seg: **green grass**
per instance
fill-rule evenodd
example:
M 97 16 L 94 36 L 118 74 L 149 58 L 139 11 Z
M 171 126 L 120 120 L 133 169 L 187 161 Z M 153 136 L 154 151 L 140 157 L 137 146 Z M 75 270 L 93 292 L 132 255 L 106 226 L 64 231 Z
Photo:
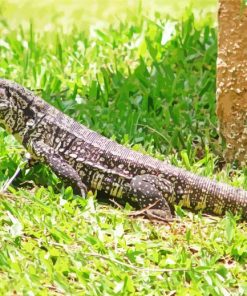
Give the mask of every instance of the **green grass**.
M 85 1 L 85 8 L 62 0 L 56 10 L 54 2 L 44 2 L 37 10 L 28 1 L 20 8 L 18 18 L 15 9 L 16 1 L 10 3 L 0 0 L 2 13 L 0 19 L 0 77 L 14 80 L 30 88 L 61 110 L 87 126 L 126 145 L 197 173 L 247 189 L 246 170 L 239 170 L 222 161 L 222 146 L 218 138 L 215 111 L 215 80 L 216 42 L 215 15 L 208 12 L 216 10 L 215 1 L 194 1 L 193 8 L 204 8 L 204 13 L 194 10 L 195 19 L 188 11 L 181 19 L 184 2 L 178 1 L 173 5 L 174 15 L 167 17 L 165 13 L 173 10 L 171 5 L 155 0 L 152 9 L 148 10 L 148 1 L 143 1 L 142 8 L 137 2 L 128 11 L 124 0 L 109 6 L 109 2 L 95 1 Z M 222 218 L 207 217 L 177 210 L 180 221 L 165 225 L 130 217 L 130 207 L 115 209 L 111 206 L 99 204 L 91 191 L 85 200 L 73 195 L 71 188 L 64 188 L 57 177 L 46 167 L 41 165 L 29 170 L 24 170 L 9 189 L 9 194 L 0 194 L 0 295 L 220 295 L 246 295 L 247 239 L 247 227 L 229 214 Z M 0 189 L 14 173 L 23 158 L 24 149 L 10 136 L 0 129 Z M 165 43 L 166 36 L 172 28 L 173 37 Z M 104 21 L 95 23 L 95 19 Z

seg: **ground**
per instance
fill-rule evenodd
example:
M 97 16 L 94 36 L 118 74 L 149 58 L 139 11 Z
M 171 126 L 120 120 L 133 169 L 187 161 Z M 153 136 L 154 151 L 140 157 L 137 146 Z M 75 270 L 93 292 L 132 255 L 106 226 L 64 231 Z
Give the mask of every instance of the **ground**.
M 114 4 L 100 1 L 83 1 L 84 7 L 71 2 L 42 1 L 40 5 L 26 1 L 16 10 L 17 1 L 1 1 L 0 28 L 0 76 L 14 80 L 33 90 L 61 110 L 87 126 L 132 148 L 165 160 L 196 173 L 247 189 L 246 170 L 239 170 L 232 164 L 226 164 L 221 156 L 222 146 L 217 133 L 217 123 L 215 111 L 216 18 L 216 1 L 194 1 L 188 10 L 184 8 L 186 0 L 167 5 L 162 1 L 155 1 L 151 8 L 148 0 L 134 6 L 133 2 L 118 1 Z M 154 223 L 144 219 L 130 217 L 131 209 L 128 205 L 122 209 L 98 203 L 94 193 L 89 192 L 87 200 L 74 195 L 71 188 L 65 188 L 54 174 L 43 165 L 28 170 L 24 170 L 9 188 L 9 192 L 0 195 L 0 294 L 5 295 L 213 295 L 246 295 L 247 239 L 247 225 L 229 214 L 222 218 L 210 217 L 200 214 L 193 214 L 177 208 L 178 221 L 167 224 Z M 25 151 L 11 136 L 0 130 L 0 189 L 22 163 Z

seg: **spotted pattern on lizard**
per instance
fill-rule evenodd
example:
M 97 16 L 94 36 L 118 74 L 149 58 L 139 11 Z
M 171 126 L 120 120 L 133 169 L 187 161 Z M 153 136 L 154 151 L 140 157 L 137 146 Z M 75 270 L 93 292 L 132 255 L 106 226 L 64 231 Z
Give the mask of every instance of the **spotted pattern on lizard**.
M 0 79 L 0 124 L 20 142 L 30 153 L 33 159 L 48 164 L 55 173 L 68 182 L 83 196 L 90 190 L 97 190 L 99 194 L 104 194 L 110 199 L 115 198 L 118 202 L 123 204 L 127 202 L 140 209 L 144 208 L 155 217 L 170 218 L 175 205 L 180 205 L 193 211 L 203 211 L 210 214 L 223 215 L 226 211 L 241 212 L 243 219 L 247 219 L 247 191 L 240 189 L 199 176 L 151 157 L 132 150 L 106 138 L 78 123 L 23 87 L 11 81 Z

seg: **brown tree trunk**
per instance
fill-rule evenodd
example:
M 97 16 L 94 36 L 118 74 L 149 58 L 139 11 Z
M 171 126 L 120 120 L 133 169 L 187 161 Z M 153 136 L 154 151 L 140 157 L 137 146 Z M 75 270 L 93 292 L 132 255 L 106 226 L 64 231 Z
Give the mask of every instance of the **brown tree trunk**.
M 247 164 L 247 7 L 244 0 L 219 0 L 219 9 L 218 13 L 219 33 L 218 53 L 217 70 L 217 113 L 220 125 L 220 131 L 227 144 L 225 154 L 226 160 L 230 161 L 234 160 L 238 160 L 239 164 L 243 166 Z

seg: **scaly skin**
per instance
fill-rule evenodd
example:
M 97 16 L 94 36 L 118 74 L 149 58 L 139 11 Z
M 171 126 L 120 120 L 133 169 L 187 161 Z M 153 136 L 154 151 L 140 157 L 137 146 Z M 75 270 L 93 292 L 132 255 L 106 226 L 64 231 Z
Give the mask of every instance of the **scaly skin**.
M 89 189 L 96 190 L 110 199 L 115 198 L 120 204 L 128 202 L 137 208 L 148 208 L 147 213 L 153 217 L 158 217 L 164 219 L 170 218 L 174 205 L 179 204 L 193 211 L 202 211 L 211 214 L 222 215 L 227 211 L 242 213 L 242 218 L 247 220 L 247 191 L 240 189 L 199 176 L 165 163 L 149 156 L 133 151 L 104 137 L 76 122 L 41 99 L 28 90 L 11 81 L 0 79 L 0 122 L 9 133 L 13 134 L 20 143 L 29 151 L 33 158 L 49 165 L 62 179 L 66 180 L 84 196 Z

